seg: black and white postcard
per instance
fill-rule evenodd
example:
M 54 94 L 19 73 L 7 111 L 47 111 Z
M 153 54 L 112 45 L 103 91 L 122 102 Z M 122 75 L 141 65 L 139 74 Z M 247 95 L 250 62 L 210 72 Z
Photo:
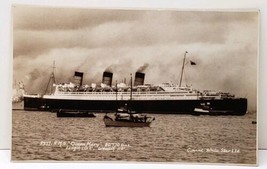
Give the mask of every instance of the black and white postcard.
M 204 10 L 194 11 L 190 10 L 122 9 L 73 8 L 14 5 L 12 10 L 13 22 L 13 73 L 12 126 L 12 161 L 42 161 L 133 162 L 202 163 L 241 165 L 256 165 L 257 161 L 257 80 L 259 41 L 259 10 L 220 10 L 216 11 Z

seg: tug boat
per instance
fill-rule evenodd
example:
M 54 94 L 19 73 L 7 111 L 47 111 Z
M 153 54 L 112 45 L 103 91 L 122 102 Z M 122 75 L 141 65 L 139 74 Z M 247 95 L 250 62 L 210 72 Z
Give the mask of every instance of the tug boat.
M 213 116 L 224 115 L 230 115 L 234 113 L 232 110 L 228 110 L 218 109 L 217 108 L 212 106 L 210 102 L 202 102 L 204 103 L 200 103 L 200 106 L 195 108 L 192 114 L 195 115 L 209 115 Z

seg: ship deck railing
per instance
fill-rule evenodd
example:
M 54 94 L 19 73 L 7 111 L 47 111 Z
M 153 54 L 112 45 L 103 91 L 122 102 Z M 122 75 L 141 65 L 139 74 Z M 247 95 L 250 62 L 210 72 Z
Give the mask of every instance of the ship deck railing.
M 100 100 L 130 100 L 131 96 L 130 92 L 81 92 L 58 92 L 53 95 L 47 95 L 43 97 L 48 98 L 50 98 L 59 97 L 63 99 L 68 99 L 73 98 L 74 100 L 76 96 L 81 99 L 86 99 L 95 100 L 93 99 Z M 198 99 L 199 95 L 196 93 L 188 93 L 168 92 L 133 92 L 132 94 L 132 100 L 151 100 L 149 99 L 158 100 L 170 100 L 183 99 L 188 100 Z
M 178 92 L 180 91 L 174 92 L 170 92 L 154 91 L 150 91 L 148 92 L 132 92 L 132 95 L 137 95 L 135 96 L 141 95 L 139 96 L 150 95 L 160 95 L 177 96 L 194 96 L 198 95 L 198 96 L 200 95 L 196 93 L 184 92 Z M 56 92 L 55 95 L 104 95 L 108 96 L 108 95 L 112 96 L 117 95 L 131 95 L 131 93 L 129 92 Z

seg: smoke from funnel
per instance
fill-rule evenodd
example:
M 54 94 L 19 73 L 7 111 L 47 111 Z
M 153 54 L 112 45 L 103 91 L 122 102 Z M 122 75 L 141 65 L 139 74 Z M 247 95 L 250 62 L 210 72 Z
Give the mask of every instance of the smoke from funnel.
M 113 71 L 113 67 L 112 69 L 113 65 L 111 65 L 105 69 L 105 73 L 106 72 L 112 73 Z
M 137 72 L 144 72 L 149 65 L 150 64 L 146 63 L 145 64 L 138 68 Z

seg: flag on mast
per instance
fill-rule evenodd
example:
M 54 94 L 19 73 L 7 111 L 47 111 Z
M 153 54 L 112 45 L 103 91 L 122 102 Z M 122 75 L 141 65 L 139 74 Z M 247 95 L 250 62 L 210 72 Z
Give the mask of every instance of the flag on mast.
M 196 63 L 190 60 L 190 65 L 196 65 Z

